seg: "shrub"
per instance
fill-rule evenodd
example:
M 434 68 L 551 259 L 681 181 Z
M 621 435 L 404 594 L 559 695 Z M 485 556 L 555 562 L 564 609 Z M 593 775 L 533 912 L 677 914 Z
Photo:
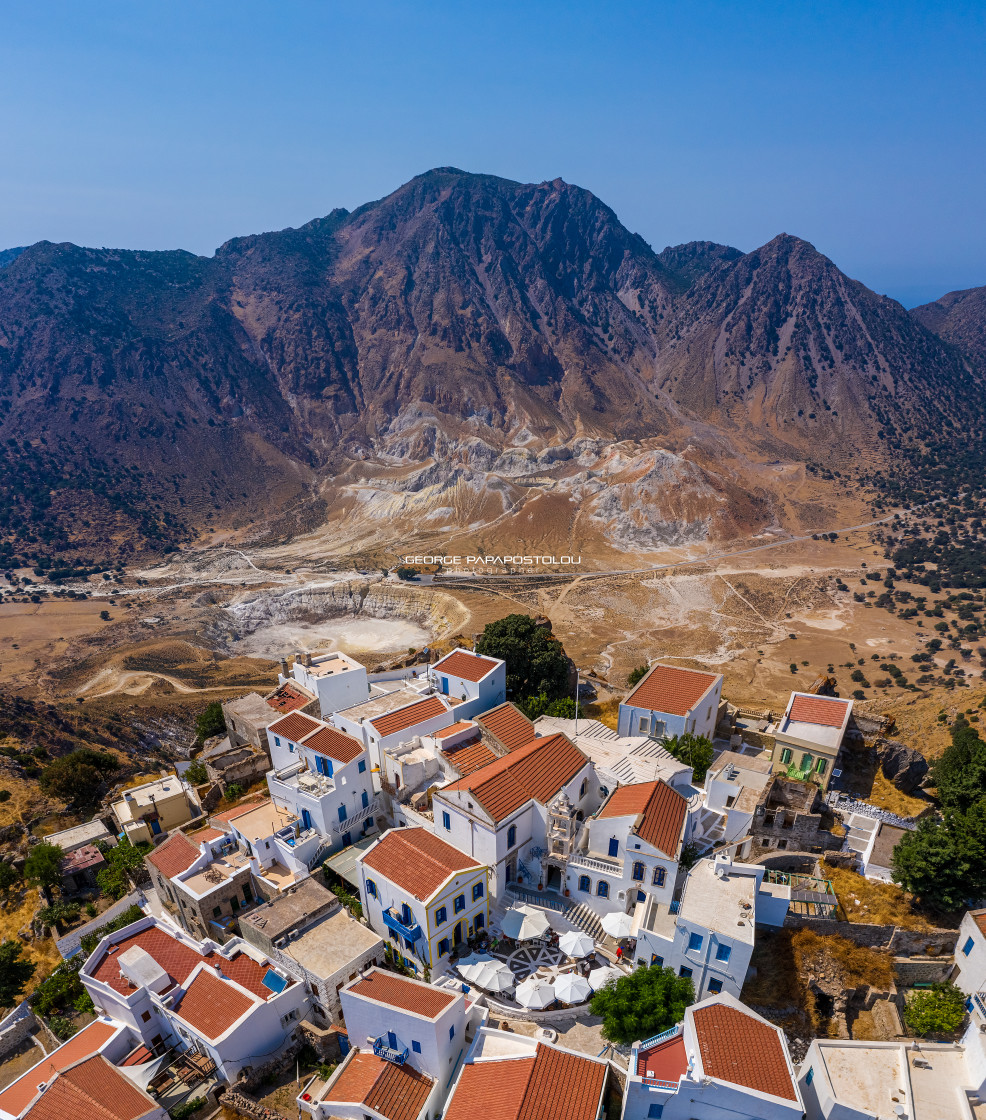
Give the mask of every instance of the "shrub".
M 196 722 L 196 744 L 201 745 L 205 740 L 226 733 L 226 727 L 221 703 L 212 701 L 199 715 Z
M 966 1014 L 964 993 L 951 982 L 933 984 L 930 989 L 914 993 L 906 1003 L 904 1017 L 908 1027 L 914 1034 L 922 1037 L 952 1035 L 960 1029 Z
M 629 688 L 633 688 L 647 673 L 650 667 L 648 664 L 642 664 L 633 669 L 628 675 L 627 684 Z
M 683 1019 L 686 1007 L 695 1000 L 692 979 L 680 977 L 670 968 L 651 966 L 637 968 L 630 974 L 596 992 L 591 1001 L 591 1013 L 603 1017 L 602 1034 L 610 1042 L 625 1044 L 662 1033 Z
M 11 794 L 9 790 L 0 790 L 0 803 L 6 802 L 11 799 Z
M 168 1111 L 173 1120 L 184 1120 L 203 1107 L 206 1103 L 204 1098 L 195 1097 L 175 1105 Z
M 193 785 L 199 785 L 205 783 L 208 779 L 208 774 L 205 765 L 201 761 L 196 759 L 189 766 L 185 772 L 184 778 Z
M 61 882 L 61 864 L 65 854 L 59 846 L 43 842 L 31 849 L 25 863 L 24 876 L 27 881 L 43 888 L 50 888 Z
M 19 941 L 7 940 L 0 944 L 0 1007 L 10 1007 L 18 1001 L 25 987 L 35 972 L 36 966 L 33 962 L 20 959 L 25 946 Z
M 103 789 L 106 776 L 119 767 L 119 762 L 107 752 L 93 750 L 89 748 L 80 748 L 54 761 L 40 772 L 39 783 L 44 792 L 69 804 L 73 803 L 88 807 L 97 801 Z

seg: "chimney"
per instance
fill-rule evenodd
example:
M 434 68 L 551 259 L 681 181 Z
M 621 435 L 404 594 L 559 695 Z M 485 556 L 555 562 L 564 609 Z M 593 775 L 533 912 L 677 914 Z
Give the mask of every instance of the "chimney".
M 312 667 L 312 656 L 310 652 L 305 652 L 305 660 L 304 662 L 306 667 Z
M 287 677 L 289 674 L 289 668 L 288 661 L 286 656 L 282 656 L 280 660 L 280 672 L 282 676 Z

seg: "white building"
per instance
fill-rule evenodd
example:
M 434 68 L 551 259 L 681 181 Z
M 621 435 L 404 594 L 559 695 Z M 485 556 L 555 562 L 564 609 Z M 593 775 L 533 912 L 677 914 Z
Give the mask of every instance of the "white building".
M 783 1031 L 725 993 L 687 1007 L 683 1021 L 662 1035 L 633 1044 L 621 1120 L 803 1120 L 802 1103 Z
M 713 739 L 717 721 L 723 677 L 717 674 L 656 663 L 619 706 L 618 733 L 623 736 L 645 735 L 654 738 L 663 738 L 688 733 Z
M 433 1120 L 441 1112 L 441 1102 L 444 1095 L 440 1081 L 421 1074 L 411 1066 L 389 1060 L 370 1051 L 353 1049 L 325 1083 L 316 1077 L 306 1084 L 298 1098 L 299 1114 L 305 1113 L 315 1120 Z
M 861 873 L 867 878 L 888 883 L 892 882 L 892 859 L 895 848 L 905 834 L 906 830 L 860 813 L 852 813 L 847 821 L 849 849 L 858 853 Z
M 367 699 L 370 691 L 366 668 L 341 651 L 327 654 L 314 657 L 310 654 L 297 654 L 289 676 L 317 697 L 321 716 L 325 719 L 338 710 L 351 707 Z M 282 671 L 279 677 L 280 684 L 285 684 L 289 679 L 286 662 L 282 661 Z
M 786 773 L 789 777 L 816 783 L 823 790 L 827 789 L 834 771 L 839 769 L 839 756 L 852 713 L 853 701 L 793 691 L 784 714 L 775 727 L 769 728 L 775 740 L 772 756 L 774 772 Z
M 681 900 L 668 905 L 651 896 L 635 909 L 631 936 L 636 937 L 636 958 L 639 963 L 673 968 L 680 976 L 691 977 L 698 1000 L 724 991 L 739 998 L 752 955 L 758 902 L 768 909 L 776 901 L 759 890 L 765 871 L 764 866 L 733 863 L 725 851 L 712 859 L 700 860 L 688 874 Z M 785 914 L 789 902 L 785 897 L 776 904 Z
M 489 887 L 487 866 L 422 827 L 391 829 L 357 858 L 361 884 L 360 892 L 365 916 L 376 933 L 391 940 L 395 950 L 413 967 L 439 969 L 454 948 L 489 924 Z
M 965 912 L 960 924 L 955 953 L 956 970 L 953 976 L 954 983 L 969 997 L 967 1006 L 976 1021 L 986 1026 L 986 908 Z
M 583 828 L 576 850 L 568 861 L 565 883 L 573 897 L 584 902 L 600 915 L 615 911 L 633 912 L 635 907 L 651 899 L 667 908 L 672 900 L 688 811 L 688 801 L 662 780 L 618 787 Z
M 428 675 L 433 687 L 441 694 L 456 704 L 455 716 L 459 720 L 464 720 L 487 711 L 504 702 L 506 693 L 506 666 L 503 660 L 483 656 L 457 648 L 429 668 Z
M 417 736 L 430 735 L 455 723 L 457 719 L 453 706 L 443 697 L 436 695 L 422 696 L 420 692 L 412 688 L 406 688 L 381 695 L 349 709 L 336 712 L 332 719 L 334 725 L 358 739 L 367 747 L 373 768 L 383 770 L 383 752 Z
M 574 816 L 580 820 L 595 810 L 599 803 L 599 789 L 592 763 L 562 734 L 535 739 L 435 792 L 432 799 L 435 833 L 460 851 L 467 853 L 491 868 L 490 888 L 499 901 L 509 883 L 523 874 L 532 850 L 548 850 L 548 805 L 563 792 L 567 798 Z
M 292 714 L 272 724 L 269 731 L 274 767 L 266 776 L 273 804 L 300 819 L 302 832 L 313 830 L 329 841 L 328 851 L 344 847 L 376 827 L 374 822 L 375 796 L 368 752 L 363 741 L 328 724 L 299 714 Z
M 695 843 L 702 850 L 712 845 L 732 844 L 748 835 L 759 801 L 772 777 L 770 756 L 766 754 L 753 755 L 730 751 L 724 751 L 718 755 L 706 773 L 702 803 L 691 816 L 686 841 Z
M 982 1115 L 982 1102 L 986 1093 L 986 1038 L 974 1018 L 959 1044 L 937 1044 L 924 1041 L 876 1042 L 814 1039 L 799 1069 L 799 1084 L 807 1120 L 970 1120 Z
M 199 940 L 153 917 L 146 917 L 103 938 L 80 972 L 81 980 L 99 1012 L 127 1025 L 150 1048 L 158 1053 L 171 1044 L 209 1056 L 226 1079 L 233 1081 L 242 1068 L 263 1064 L 289 1043 L 309 1004 L 304 984 L 239 937 L 221 947 L 211 940 Z

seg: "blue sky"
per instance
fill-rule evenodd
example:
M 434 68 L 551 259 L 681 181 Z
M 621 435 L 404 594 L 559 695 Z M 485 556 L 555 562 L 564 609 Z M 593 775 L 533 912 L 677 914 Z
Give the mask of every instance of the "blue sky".
M 429 167 L 451 165 L 532 182 L 559 176 L 594 191 L 656 248 L 698 238 L 726 242 L 748 251 L 782 231 L 805 237 L 854 277 L 911 305 L 957 288 L 986 284 L 986 65 L 986 5 L 913 3 L 610 2 L 312 2 L 308 0 L 90 1 L 3 0 L 0 20 L 0 248 L 40 240 L 209 252 L 230 236 L 292 225 L 382 196 Z

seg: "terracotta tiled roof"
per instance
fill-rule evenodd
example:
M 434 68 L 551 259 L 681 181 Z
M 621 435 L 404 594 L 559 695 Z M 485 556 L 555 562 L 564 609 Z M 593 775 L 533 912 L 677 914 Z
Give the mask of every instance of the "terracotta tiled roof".
M 37 1086 L 40 1082 L 49 1080 L 58 1072 L 98 1052 L 99 1048 L 118 1031 L 118 1024 L 110 1024 L 97 1020 L 86 1027 L 50 1054 L 39 1064 L 6 1087 L 0 1094 L 0 1109 L 18 1116 L 37 1095 Z
M 59 1074 L 37 1102 L 25 1115 L 24 1120 L 136 1120 L 159 1111 L 159 1105 L 103 1057 L 98 1054 Z
M 272 709 L 285 715 L 305 706 L 315 698 L 291 683 L 287 683 L 281 686 L 266 698 L 266 702 Z
M 268 726 L 268 734 L 278 735 L 292 741 L 297 742 L 313 732 L 320 726 L 319 722 L 312 718 L 298 712 L 294 712 L 277 720 Z
M 793 721 L 802 722 L 837 728 L 842 726 L 849 705 L 848 701 L 835 698 L 827 698 L 795 694 L 788 713 L 788 718 Z
M 210 969 L 204 969 L 197 974 L 181 999 L 175 1006 L 175 1012 L 197 1031 L 210 1039 L 216 1039 L 226 1031 L 257 1004 L 229 983 L 215 975 Z
M 327 725 L 319 727 L 315 732 L 307 736 L 302 742 L 304 746 L 328 757 L 343 763 L 350 763 L 363 753 L 363 744 L 350 735 Z
M 172 835 L 159 846 L 147 855 L 147 859 L 166 877 L 171 878 L 187 870 L 201 854 L 197 845 L 193 843 L 180 831 Z
M 374 968 L 344 990 L 353 994 L 431 1019 L 435 1018 L 450 1006 L 457 996 L 428 984 Z
M 219 813 L 214 813 L 210 815 L 210 820 L 215 821 L 230 822 L 242 815 L 251 812 L 261 806 L 269 803 L 269 799 L 262 799 L 260 800 L 253 800 Z
M 452 766 L 464 777 L 496 760 L 497 756 L 491 749 L 481 742 L 477 742 L 456 749 L 447 753 L 447 757 Z
M 204 841 L 208 841 L 228 835 L 226 833 L 211 827 L 207 827 L 198 831 L 187 835 L 191 842 L 195 844 L 199 844 Z
M 528 744 L 538 735 L 535 726 L 513 703 L 505 703 L 477 717 L 476 720 L 508 751 L 512 751 Z
M 587 764 L 587 759 L 563 734 L 559 733 L 538 739 L 492 762 L 471 774 L 445 787 L 442 792 L 462 790 L 470 792 L 496 822 L 501 821 L 532 798 L 544 805 Z
M 466 721 L 458 721 L 450 726 L 439 730 L 434 733 L 436 738 L 443 739 L 462 732 L 472 729 L 478 730 L 473 723 Z
M 973 914 L 973 920 L 981 932 L 986 936 L 986 911 L 981 911 L 981 912 Z
M 456 650 L 435 664 L 432 671 L 449 674 L 476 684 L 497 667 L 498 662 L 465 650 Z
M 625 700 L 625 704 L 635 707 L 680 716 L 686 716 L 718 679 L 717 674 L 659 664 L 654 666 Z
M 400 1066 L 382 1059 L 370 1053 L 356 1051 L 342 1069 L 325 1100 L 364 1105 L 389 1120 L 416 1120 L 434 1086 L 433 1081 L 408 1065 Z
M 687 1069 L 688 1063 L 684 1037 L 680 1032 L 677 1036 L 650 1048 L 639 1052 L 636 1072 L 638 1076 L 658 1079 L 666 1081 L 677 1082 Z
M 717 1003 L 691 1011 L 704 1075 L 789 1100 L 798 1100 L 778 1029 L 753 1016 L 723 1003 Z
M 219 963 L 225 974 L 254 994 L 266 999 L 273 993 L 262 984 L 266 969 L 245 954 L 239 953 L 228 960 L 212 952 L 203 958 L 195 949 L 167 933 L 161 927 L 154 925 L 142 930 L 112 946 L 92 971 L 93 977 L 123 994 L 131 993 L 134 989 L 126 979 L 121 976 L 117 958 L 131 947 L 137 946 L 145 950 L 177 984 L 183 983 L 202 959 L 211 964 Z
M 617 787 L 597 814 L 600 819 L 627 816 L 639 817 L 638 822 L 630 828 L 636 835 L 672 858 L 677 856 L 688 804 L 684 797 L 661 780 Z
M 382 737 L 405 730 L 427 720 L 447 712 L 445 705 L 437 696 L 431 696 L 408 706 L 382 715 L 370 721 L 372 725 Z
M 74 850 L 66 855 L 62 865 L 63 873 L 73 873 L 98 866 L 106 862 L 102 854 L 95 845 L 85 845 Z
M 422 827 L 392 829 L 362 856 L 362 864 L 381 875 L 404 891 L 421 900 L 427 899 L 455 872 L 482 866 L 480 863 Z
M 469 1064 L 464 1069 L 455 1092 L 446 1109 L 445 1120 L 473 1120 L 478 1115 L 487 1120 L 594 1120 L 598 1111 L 606 1074 L 605 1064 L 571 1052 L 538 1044 L 534 1058 L 520 1058 Z

